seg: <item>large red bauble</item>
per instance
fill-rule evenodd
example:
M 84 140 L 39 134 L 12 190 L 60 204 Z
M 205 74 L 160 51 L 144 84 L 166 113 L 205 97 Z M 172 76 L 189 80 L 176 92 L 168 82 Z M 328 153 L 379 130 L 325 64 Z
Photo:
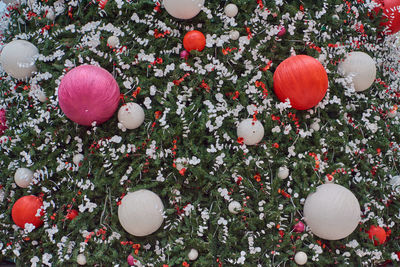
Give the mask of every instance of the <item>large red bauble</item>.
M 12 218 L 15 224 L 24 229 L 26 223 L 31 223 L 37 228 L 43 224 L 43 220 L 41 218 L 44 214 L 43 210 L 40 211 L 40 217 L 36 216 L 37 212 L 43 205 L 43 201 L 39 198 L 33 195 L 24 196 L 17 200 L 14 204 L 12 210 Z
M 386 29 L 384 33 L 389 34 L 393 34 L 399 31 L 400 29 L 400 0 L 373 0 L 381 6 L 373 10 L 378 14 L 381 8 L 383 13 L 382 18 L 383 22 L 380 25 L 385 27 Z
M 195 30 L 194 30 L 187 32 L 183 40 L 183 44 L 185 49 L 190 52 L 192 50 L 196 50 L 201 51 L 205 48 L 206 44 L 206 39 L 202 32 Z
M 383 244 L 386 240 L 386 234 L 385 230 L 381 227 L 372 225 L 369 230 L 368 232 L 369 236 L 370 239 L 374 240 L 374 245 L 376 246 L 379 244 Z
M 324 97 L 327 91 L 328 85 L 328 77 L 326 71 L 320 62 L 314 58 L 306 55 L 296 55 L 288 58 L 278 65 L 273 77 L 274 85 L 274 91 L 280 101 L 284 102 L 289 98 L 292 107 L 298 110 L 307 110 L 317 105 Z

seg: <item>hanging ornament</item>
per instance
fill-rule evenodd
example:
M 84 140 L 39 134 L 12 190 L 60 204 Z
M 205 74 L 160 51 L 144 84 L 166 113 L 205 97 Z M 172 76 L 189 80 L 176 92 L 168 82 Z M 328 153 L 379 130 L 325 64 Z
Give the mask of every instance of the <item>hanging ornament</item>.
M 135 265 L 135 261 L 134 257 L 130 254 L 129 256 L 128 254 L 127 261 L 128 265 L 131 266 Z
M 226 16 L 231 17 L 235 17 L 238 13 L 238 7 L 234 4 L 230 3 L 232 4 L 228 4 L 225 8 L 224 11 L 226 15 Z
M 307 254 L 301 251 L 295 254 L 295 258 L 294 259 L 296 263 L 296 264 L 301 265 L 303 265 L 307 263 Z
M 170 15 L 178 19 L 190 19 L 196 16 L 201 10 L 204 5 L 205 0 L 164 0 L 163 3 L 166 10 Z
M 83 161 L 84 157 L 84 155 L 79 153 L 80 154 L 75 154 L 73 157 L 73 161 L 75 165 L 79 166 L 79 163 Z
M 319 121 L 314 121 L 310 126 L 310 128 L 317 132 L 318 131 L 320 130 L 320 126 L 318 122 Z
M 397 110 L 390 110 L 387 115 L 388 115 L 389 118 L 395 118 L 397 115 Z
M 98 125 L 108 120 L 114 113 L 118 107 L 120 96 L 120 91 L 117 83 L 111 74 L 106 70 L 100 67 L 91 65 L 82 65 L 70 70 L 62 79 L 58 90 L 59 104 L 62 110 L 69 119 L 81 125 L 91 126 L 94 121 Z
M 124 104 L 119 110 L 118 115 L 118 119 L 119 121 L 125 128 L 130 129 L 135 129 L 139 127 L 143 123 L 145 118 L 145 114 L 143 108 L 139 105 L 137 103 L 129 102 L 131 103 Z
M 384 27 L 384 33 L 389 35 L 397 33 L 400 29 L 400 1 L 398 0 L 374 0 L 379 6 L 374 9 L 375 13 L 377 14 L 382 10 L 383 14 L 382 15 L 382 21 L 380 24 L 380 26 Z
M 238 214 L 242 208 L 241 204 L 240 203 L 236 201 L 233 201 L 229 203 L 228 208 L 229 212 L 233 214 Z
M 184 50 L 183 49 L 180 53 L 180 58 L 183 59 L 188 59 L 189 55 L 190 55 L 188 51 Z
M 206 44 L 206 39 L 202 32 L 196 30 L 192 30 L 192 31 L 187 32 L 185 36 L 184 35 L 183 44 L 184 48 L 189 52 L 192 50 L 202 51 L 205 48 Z
M 286 28 L 282 25 L 281 24 L 279 32 L 277 34 L 278 37 L 281 37 L 285 35 L 286 33 Z
M 5 45 L 2 50 L 0 56 L 0 63 L 7 74 L 17 79 L 26 79 L 32 76 L 37 70 L 35 63 L 35 59 L 39 54 L 38 50 L 35 45 L 27 41 L 23 40 L 15 40 Z
M 195 249 L 191 249 L 189 253 L 188 252 L 188 256 L 189 260 L 193 261 L 197 259 L 198 257 L 198 251 Z
M 55 15 L 54 8 L 49 8 L 47 11 L 46 18 L 52 21 L 55 19 Z
M 396 190 L 400 189 L 400 176 L 397 175 L 397 176 L 392 177 L 390 181 L 391 186 L 392 184 L 393 190 L 398 191 Z
M 77 263 L 80 265 L 86 265 L 87 261 L 86 260 L 86 256 L 83 254 L 78 254 L 77 259 Z
M 305 228 L 305 226 L 303 222 L 299 221 L 298 223 L 294 225 L 293 230 L 294 232 L 299 233 L 300 233 L 304 232 Z
M 231 40 L 238 40 L 240 36 L 240 35 L 239 31 L 235 30 L 231 30 L 233 31 L 230 31 L 229 36 Z
M 119 38 L 113 35 L 114 36 L 110 36 L 107 40 L 107 43 L 109 47 L 114 48 L 118 46 L 119 44 Z
M 66 219 L 71 220 L 71 221 L 77 217 L 79 213 L 78 211 L 74 209 L 70 209 L 69 211 L 68 209 L 68 212 L 66 216 Z
M 281 166 L 283 167 L 279 167 L 277 176 L 279 177 L 277 178 L 284 179 L 288 178 L 289 174 L 289 169 L 285 166 Z
M 304 205 L 304 217 L 307 224 L 315 235 L 321 238 L 329 240 L 337 240 L 345 238 L 355 230 L 360 220 L 360 214 L 361 214 L 359 202 L 352 192 L 346 188 L 340 185 L 331 183 L 329 184 L 324 184 L 317 187 L 316 192 L 309 194 Z
M 15 173 L 14 178 L 15 182 L 18 186 L 22 188 L 26 188 L 32 183 L 34 174 L 30 169 L 24 168 L 19 168 Z
M 369 230 L 368 233 L 370 239 L 374 241 L 374 244 L 375 246 L 384 244 L 386 240 L 387 235 L 385 230 L 381 227 L 372 225 Z
M 274 91 L 280 101 L 284 102 L 289 99 L 292 107 L 298 110 L 307 110 L 317 105 L 324 97 L 327 91 L 328 85 L 328 77 L 326 71 L 320 62 L 314 58 L 306 55 L 296 55 L 288 58 L 278 65 L 273 77 L 274 85 Z
M 158 230 L 158 228 L 163 224 L 163 217 L 164 207 L 162 202 L 158 195 L 148 190 L 140 190 L 128 193 L 122 200 L 118 210 L 118 218 L 123 228 L 129 233 L 135 236 L 146 236 L 151 234 Z
M 260 121 L 249 118 L 242 121 L 240 123 L 237 128 L 237 134 L 238 138 L 243 138 L 243 143 L 247 145 L 254 145 L 260 142 L 262 139 L 264 135 L 264 128 Z
M 29 196 L 24 196 L 18 199 L 14 204 L 12 210 L 12 218 L 15 224 L 20 227 L 24 229 L 27 223 L 33 224 L 37 228 L 43 224 L 43 220 L 40 217 L 44 215 L 43 206 L 43 201 L 39 198 L 33 195 L 27 195 Z M 40 208 L 40 216 L 36 216 Z
M 357 52 L 350 52 L 346 57 L 344 61 L 339 63 L 338 70 L 346 76 L 351 76 L 355 90 L 355 91 L 359 92 L 363 91 L 367 89 L 372 85 L 375 80 L 376 76 L 376 65 L 374 61 L 367 53 L 361 52 L 355 51 Z

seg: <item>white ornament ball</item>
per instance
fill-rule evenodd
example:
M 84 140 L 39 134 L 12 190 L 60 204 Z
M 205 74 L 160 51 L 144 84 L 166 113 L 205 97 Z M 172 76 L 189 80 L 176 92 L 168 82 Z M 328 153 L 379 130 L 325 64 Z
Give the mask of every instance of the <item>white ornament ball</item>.
M 397 115 L 397 111 L 395 110 L 390 110 L 388 113 L 388 117 L 391 118 L 395 118 Z
M 294 261 L 295 259 L 296 264 L 301 265 L 303 265 L 307 263 L 307 254 L 303 252 L 297 252 L 295 255 Z
M 238 137 L 242 137 L 243 139 L 244 144 L 249 145 L 254 145 L 260 142 L 262 139 L 264 135 L 264 128 L 260 121 L 258 120 L 254 120 L 249 118 L 242 121 L 240 123 L 237 129 L 237 135 Z
M 229 203 L 228 208 L 229 212 L 233 214 L 238 214 L 242 208 L 241 204 L 240 203 L 236 201 L 233 201 Z
M 336 20 L 339 20 L 340 18 L 337 14 L 333 14 L 335 15 L 332 15 L 332 18 Z
M 400 188 L 400 176 L 395 176 L 391 178 L 390 183 L 395 191 L 396 190 L 399 188 Z
M 313 122 L 310 126 L 310 128 L 314 130 L 315 131 L 319 131 L 320 130 L 320 126 L 318 122 Z
M 233 31 L 230 31 L 229 36 L 231 40 L 235 40 L 239 39 L 240 35 L 239 31 L 235 30 L 231 30 Z
M 19 168 L 15 173 L 14 178 L 15 182 L 18 186 L 22 188 L 26 188 L 32 183 L 34 174 L 30 169 L 24 168 Z
M 347 55 L 346 59 L 342 62 L 340 62 L 338 68 L 340 72 L 344 73 L 345 76 L 351 76 L 356 91 L 359 92 L 363 91 L 369 88 L 373 83 L 376 77 L 376 65 L 374 61 L 367 53 L 361 52 L 355 51 L 357 52 L 351 52 Z
M 53 8 L 51 8 L 47 10 L 46 18 L 50 20 L 54 20 L 55 18 L 55 13 Z
M 289 174 L 289 169 L 285 166 L 281 167 L 279 167 L 278 172 L 278 176 L 280 179 L 284 179 L 288 178 Z
M 86 256 L 83 254 L 79 254 L 77 257 L 77 263 L 80 265 L 86 265 L 87 261 L 86 260 Z
M 35 62 L 35 58 L 38 54 L 38 49 L 31 43 L 27 41 L 23 40 L 15 40 L 5 45 L 1 53 L 0 58 L 0 63 L 6 73 L 13 77 L 17 79 L 25 79 L 31 77 L 36 70 Z
M 164 0 L 163 3 L 166 10 L 170 15 L 178 19 L 190 19 L 196 16 L 201 10 L 204 4 L 205 0 Z
M 163 218 L 164 206 L 159 196 L 151 191 L 147 190 L 139 190 L 134 192 L 129 193 L 122 199 L 121 204 L 118 209 L 118 218 L 123 228 L 129 233 L 135 236 L 147 236 L 157 231 L 163 222 Z
M 139 105 L 135 103 L 131 102 L 122 106 L 119 110 L 118 115 L 118 119 L 119 121 L 125 128 L 130 129 L 135 129 L 139 127 L 144 121 L 145 115 L 143 108 Z
M 304 216 L 307 224 L 315 235 L 321 238 L 329 240 L 337 240 L 345 238 L 355 230 L 360 220 L 360 214 L 361 214 L 359 202 L 352 192 L 343 186 L 331 183 L 318 186 L 316 192 L 309 194 L 304 205 Z
M 115 36 L 110 36 L 107 40 L 107 44 L 112 48 L 114 48 L 118 46 L 119 44 L 119 38 Z
M 75 165 L 79 165 L 79 164 L 82 160 L 83 162 L 84 156 L 83 154 L 75 154 L 73 157 L 73 161 Z
M 225 8 L 225 14 L 229 17 L 235 17 L 238 13 L 238 7 L 234 4 L 228 4 Z
M 188 252 L 188 256 L 189 260 L 193 261 L 197 259 L 198 257 L 198 251 L 195 249 L 191 249 L 189 253 Z

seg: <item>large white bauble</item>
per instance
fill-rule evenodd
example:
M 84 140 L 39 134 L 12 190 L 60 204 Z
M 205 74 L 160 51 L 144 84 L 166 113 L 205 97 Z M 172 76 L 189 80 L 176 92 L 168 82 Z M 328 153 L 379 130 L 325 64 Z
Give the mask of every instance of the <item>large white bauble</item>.
M 19 168 L 15 173 L 14 178 L 15 182 L 19 187 L 23 188 L 27 188 L 32 182 L 34 174 L 30 169 L 24 168 Z
M 107 40 L 107 44 L 112 48 L 114 48 L 118 46 L 119 44 L 119 39 L 118 37 L 113 35 L 114 36 L 110 36 Z
M 35 58 L 38 54 L 38 49 L 31 43 L 27 41 L 23 40 L 15 40 L 5 45 L 0 55 L 0 63 L 6 73 L 13 77 L 17 79 L 25 79 L 31 77 L 36 70 L 35 62 Z
M 198 251 L 195 249 L 191 249 L 189 253 L 188 252 L 188 256 L 189 260 L 193 261 L 197 259 L 198 257 Z
M 200 12 L 202 7 L 203 7 L 205 0 L 164 0 L 163 3 L 165 8 L 170 15 L 176 18 L 181 19 L 190 19 L 194 17 Z
M 338 240 L 346 237 L 352 233 L 356 228 L 360 220 L 360 214 L 361 214 L 359 202 L 352 192 L 346 188 L 340 185 L 331 183 L 318 186 L 316 192 L 309 194 L 304 205 L 304 216 L 307 224 L 315 235 L 321 238 L 329 240 Z
M 118 119 L 119 121 L 125 128 L 130 129 L 135 129 L 139 127 L 144 121 L 145 115 L 143 108 L 139 105 L 135 103 L 131 102 L 122 106 L 119 110 L 118 115 Z
M 228 208 L 229 212 L 233 214 L 238 214 L 242 208 L 241 204 L 240 203 L 236 201 L 233 201 L 229 203 Z
M 288 178 L 289 174 L 289 169 L 285 166 L 281 166 L 283 167 L 279 167 L 278 172 L 278 174 L 277 174 L 280 179 L 284 179 Z
M 234 4 L 228 4 L 225 8 L 224 10 L 226 15 L 229 17 L 235 17 L 238 13 L 238 7 Z
M 79 254 L 77 257 L 77 263 L 80 265 L 86 265 L 87 261 L 86 260 L 86 256 L 83 254 Z
M 374 81 L 376 77 L 376 65 L 374 61 L 367 53 L 361 52 L 355 51 L 357 52 L 351 52 L 348 54 L 343 62 L 340 62 L 338 68 L 340 72 L 344 73 L 345 76 L 352 76 L 352 78 L 355 90 L 358 92 L 364 91 L 370 87 Z
M 296 264 L 301 265 L 303 265 L 307 263 L 307 254 L 303 252 L 297 252 L 295 255 L 294 261 L 295 259 Z
M 149 235 L 158 230 L 158 228 L 163 224 L 163 215 L 164 207 L 162 202 L 158 195 L 148 190 L 139 190 L 134 192 L 129 193 L 122 199 L 121 204 L 118 209 L 118 218 L 123 228 L 129 233 L 135 236 L 144 236 Z
M 254 145 L 260 142 L 262 139 L 264 135 L 264 128 L 260 121 L 258 120 L 253 121 L 255 120 L 249 118 L 242 121 L 240 123 L 237 129 L 237 135 L 238 137 L 242 137 L 243 139 L 244 144 L 249 145 Z

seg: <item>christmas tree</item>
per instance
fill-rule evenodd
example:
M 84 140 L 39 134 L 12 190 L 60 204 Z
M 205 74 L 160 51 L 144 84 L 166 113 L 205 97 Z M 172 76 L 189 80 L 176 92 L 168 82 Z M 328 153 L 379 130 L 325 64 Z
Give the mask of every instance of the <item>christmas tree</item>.
M 9 58 L 3 46 L 0 109 L 0 252 L 0 260 L 14 261 L 17 266 L 171 266 L 293 266 L 304 264 L 308 266 L 372 266 L 388 263 L 399 264 L 400 212 L 398 166 L 400 131 L 397 110 L 399 91 L 399 53 L 394 27 L 399 16 L 397 6 L 385 10 L 386 1 L 353 0 L 295 1 L 231 0 L 233 1 L 167 0 L 163 3 L 148 0 L 54 1 L 29 0 L 25 2 L 10 1 L 1 23 L 3 45 L 17 40 L 27 40 L 34 46 L 26 49 L 16 48 Z M 109 120 L 84 126 L 73 121 L 62 102 L 83 82 L 71 75 L 82 65 L 97 66 L 109 71 L 98 79 L 88 75 L 93 88 L 105 87 L 104 92 L 110 94 L 112 85 L 104 84 L 102 77 L 114 78 L 119 88 L 117 113 L 106 100 L 97 104 L 101 111 L 112 110 Z M 339 184 L 350 198 L 346 199 L 334 194 L 324 194 L 321 199 L 332 197 L 332 210 L 314 211 L 318 214 L 346 214 L 353 194 L 360 211 L 352 229 L 339 238 L 326 236 L 350 221 L 345 220 L 315 226 L 304 208 L 307 197 L 323 184 Z M 149 198 L 157 202 L 158 195 L 163 206 L 161 219 L 145 221 L 144 228 L 156 226 L 148 233 L 130 234 L 139 229 L 137 223 L 147 217 L 155 202 L 144 201 L 140 196 L 129 203 L 143 210 L 143 216 L 123 218 L 121 205 L 128 205 L 127 197 L 144 189 L 154 192 Z M 362 52 L 376 70 L 376 80 L 372 75 L 356 80 L 363 64 L 349 74 L 346 61 L 350 52 Z M 9 67 L 13 60 L 36 50 L 34 65 Z M 132 102 L 138 115 L 144 109 L 144 122 L 136 116 L 131 128 L 123 118 Z M 297 106 L 309 98 L 317 99 L 316 93 L 322 96 L 310 106 Z M 303 88 L 301 92 L 287 97 L 293 88 Z M 76 121 L 87 117 L 84 113 L 77 113 Z M 317 227 L 323 227 L 327 235 L 318 233 Z M 26 221 L 28 212 L 36 221 Z M 371 78 L 371 84 L 359 89 Z M 295 58 L 304 60 L 289 64 Z M 69 103 L 78 106 L 79 99 Z M 69 88 L 65 83 L 70 74 Z

